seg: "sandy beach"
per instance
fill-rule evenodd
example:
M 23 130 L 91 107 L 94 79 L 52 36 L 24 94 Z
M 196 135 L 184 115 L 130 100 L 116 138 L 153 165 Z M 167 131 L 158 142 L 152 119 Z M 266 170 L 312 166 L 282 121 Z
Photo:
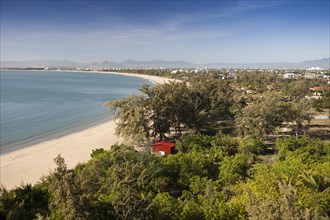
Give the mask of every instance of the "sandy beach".
M 59 153 L 64 158 L 69 168 L 72 168 L 79 163 L 89 161 L 92 150 L 98 148 L 103 148 L 107 149 L 116 143 L 122 143 L 123 139 L 119 138 L 114 134 L 115 130 L 115 122 L 112 120 L 107 122 L 91 127 L 82 131 L 77 132 L 55 139 L 47 141 L 5 154 L 0 156 L 0 184 L 4 186 L 8 189 L 11 189 L 23 183 L 29 183 L 34 184 L 38 182 L 43 175 L 49 174 L 56 167 L 53 160 Z M 160 77 L 147 75 L 124 73 L 97 72 L 104 74 L 118 74 L 144 78 L 158 84 L 166 83 L 173 80 Z

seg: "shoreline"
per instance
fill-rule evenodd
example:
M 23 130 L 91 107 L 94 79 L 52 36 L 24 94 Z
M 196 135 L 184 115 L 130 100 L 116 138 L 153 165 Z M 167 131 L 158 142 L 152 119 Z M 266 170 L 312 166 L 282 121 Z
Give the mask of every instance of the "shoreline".
M 18 186 L 22 183 L 27 184 L 34 184 L 38 182 L 43 175 L 48 175 L 56 167 L 53 160 L 59 153 L 64 158 L 68 168 L 72 168 L 78 164 L 89 160 L 93 149 L 100 148 L 109 149 L 113 144 L 120 143 L 124 143 L 123 139 L 115 135 L 115 122 L 113 119 L 100 123 L 79 131 L 74 131 L 63 136 L 48 140 L 0 155 L 0 184 L 8 189 L 12 189 Z M 139 77 L 150 81 L 156 84 L 162 84 L 175 80 L 155 76 L 138 74 L 110 72 L 88 71 L 93 73 L 127 75 L 125 76 Z M 87 71 L 79 71 L 83 73 Z
M 114 119 L 110 118 L 106 118 L 104 117 L 90 123 L 69 128 L 65 128 L 51 132 L 39 137 L 31 138 L 24 140 L 12 143 L 6 144 L 4 149 L 1 149 L 0 156 L 3 156 L 10 153 L 26 148 L 42 143 L 43 143 L 57 139 L 75 133 L 94 127 L 110 121 Z M 12 149 L 6 149 L 7 148 L 13 148 Z

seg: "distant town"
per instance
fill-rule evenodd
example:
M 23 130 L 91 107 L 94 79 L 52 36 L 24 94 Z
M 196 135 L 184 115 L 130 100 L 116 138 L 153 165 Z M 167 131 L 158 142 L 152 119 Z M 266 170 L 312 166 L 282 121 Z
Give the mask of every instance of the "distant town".
M 152 67 L 141 67 L 137 68 L 125 67 L 118 68 L 118 67 L 111 68 L 91 67 L 64 67 L 62 68 L 54 67 L 36 66 L 34 67 L 1 67 L 1 69 L 6 70 L 24 70 L 65 71 L 86 71 L 125 72 L 132 72 L 136 71 L 137 73 L 141 71 L 151 72 L 154 71 L 161 72 L 165 75 L 171 76 L 170 78 L 184 77 L 185 74 L 198 73 L 202 74 L 205 73 L 215 73 L 219 74 L 224 79 L 236 79 L 237 73 L 247 73 L 252 72 L 269 73 L 278 75 L 282 75 L 284 79 L 303 79 L 301 78 L 310 79 L 330 79 L 330 70 L 317 67 L 313 67 L 302 69 L 285 69 L 287 68 L 279 69 L 239 68 L 210 68 L 206 67 L 202 68 L 172 68 L 160 67 L 156 68 Z

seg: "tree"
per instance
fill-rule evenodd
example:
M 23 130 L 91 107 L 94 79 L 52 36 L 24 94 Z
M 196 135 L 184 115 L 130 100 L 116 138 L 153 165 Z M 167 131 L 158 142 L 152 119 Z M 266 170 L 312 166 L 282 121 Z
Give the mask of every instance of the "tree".
M 300 80 L 296 81 L 293 81 L 289 83 L 286 84 L 286 88 L 284 89 L 283 90 L 285 94 L 286 95 L 287 95 L 290 100 L 299 100 L 303 98 L 308 94 L 310 86 L 307 80 Z
M 88 219 L 88 213 L 86 207 L 86 201 L 83 197 L 80 187 L 75 184 L 74 175 L 73 170 L 68 170 L 64 160 L 59 154 L 54 160 L 58 167 L 57 167 L 55 171 L 50 177 L 48 191 L 50 195 L 51 199 L 49 206 L 51 211 L 51 218 L 56 219 L 80 219 L 78 220 Z
M 148 139 L 151 134 L 151 127 L 150 129 L 151 119 L 147 114 L 146 104 L 146 100 L 141 96 L 132 95 L 132 96 L 118 100 L 107 102 L 106 105 L 113 114 L 115 114 L 115 120 L 118 120 L 116 130 L 116 134 L 120 136 L 132 138 L 134 140 L 139 140 L 144 138 Z
M 276 79 L 276 76 L 273 75 L 268 73 L 264 73 L 255 71 L 253 72 L 245 72 L 238 74 L 237 81 L 237 83 L 239 83 L 243 86 L 249 89 L 251 89 L 261 91 L 263 92 L 267 90 L 267 85 L 274 83 Z
M 310 121 L 310 108 L 311 104 L 310 101 L 305 98 L 300 98 L 302 99 L 294 100 L 288 103 L 288 107 L 286 113 L 285 112 L 286 121 L 291 122 L 294 126 L 294 128 L 296 136 L 298 136 L 303 126 L 303 122 L 306 120 Z
M 155 86 L 143 85 L 140 90 L 142 94 L 139 96 L 133 96 L 114 101 L 107 102 L 106 105 L 118 121 L 116 130 L 118 135 L 131 138 L 143 136 L 147 141 L 149 138 L 158 139 L 162 139 L 176 134 L 180 135 L 183 127 L 187 129 L 193 129 L 199 132 L 204 129 L 207 125 L 211 125 L 219 120 L 228 118 L 231 114 L 230 108 L 233 104 L 232 99 L 232 91 L 228 82 L 207 76 L 199 76 L 189 81 L 189 84 L 184 82 L 172 82 Z
M 173 129 L 175 133 L 180 134 L 181 132 L 181 125 L 190 126 L 194 112 L 191 108 L 189 101 L 190 94 L 188 89 L 186 83 L 176 82 L 172 82 L 170 83 L 164 84 L 156 86 L 157 87 L 143 86 L 141 89 L 145 97 L 146 103 L 145 107 L 148 114 L 151 120 L 151 126 L 152 136 L 155 138 L 163 139 L 166 135 L 171 133 L 172 129 Z
M 230 115 L 230 108 L 232 105 L 232 99 L 233 91 L 230 86 L 228 81 L 223 80 L 219 79 L 212 75 L 199 75 L 192 78 L 189 82 L 190 88 L 193 92 L 193 97 L 196 102 L 195 109 L 198 111 L 201 118 L 200 120 L 204 122 L 206 118 L 207 119 L 219 120 L 219 118 L 225 118 Z
M 247 171 L 249 167 L 246 156 L 242 154 L 236 154 L 235 156 L 227 157 L 229 156 L 225 157 L 221 164 L 220 169 L 219 179 L 223 181 L 226 185 L 229 185 L 241 180 L 243 180 L 247 175 Z
M 285 114 L 287 106 L 285 102 L 281 93 L 277 92 L 265 92 L 262 96 L 257 98 L 246 106 L 242 111 L 242 113 L 238 114 L 235 120 L 236 126 L 239 133 L 244 135 L 255 137 L 262 137 L 267 136 L 273 132 L 275 128 L 281 125 L 285 120 Z
M 180 217 L 181 209 L 179 201 L 171 196 L 168 192 L 159 192 L 152 201 L 150 205 L 150 209 L 153 210 L 152 215 L 153 213 L 152 217 L 155 219 L 163 220 L 174 219 L 179 219 Z
M 251 219 L 329 219 L 330 210 L 329 207 L 330 196 L 329 192 L 330 188 L 330 181 L 329 150 L 330 145 L 324 142 L 317 141 L 306 138 L 302 138 L 290 137 L 292 138 L 282 139 L 277 142 L 276 147 L 280 149 L 282 155 L 273 164 L 256 164 L 252 170 L 252 175 L 243 188 L 248 197 L 246 199 L 246 209 Z
M 36 186 L 31 186 L 30 184 L 26 184 L 9 191 L 2 187 L 0 187 L 0 219 L 5 219 L 9 220 L 20 219 L 26 220 L 30 219 L 34 219 L 38 216 L 46 217 L 49 215 L 48 202 L 49 196 L 47 190 L 43 189 L 42 184 L 34 185 Z

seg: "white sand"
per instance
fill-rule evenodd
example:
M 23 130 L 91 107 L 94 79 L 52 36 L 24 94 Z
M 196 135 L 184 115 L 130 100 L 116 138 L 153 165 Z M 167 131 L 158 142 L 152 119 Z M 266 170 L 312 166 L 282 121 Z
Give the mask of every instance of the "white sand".
M 103 148 L 107 149 L 116 143 L 122 143 L 123 139 L 119 138 L 114 134 L 115 128 L 115 121 L 108 121 L 108 122 L 89 128 L 85 130 L 67 135 L 59 138 L 44 142 L 11 152 L 0 156 L 0 183 L 8 189 L 11 189 L 23 183 L 29 183 L 34 184 L 38 182 L 43 175 L 48 175 L 50 171 L 54 170 L 55 164 L 53 159 L 59 154 L 64 157 L 65 161 L 69 168 L 72 168 L 79 163 L 89 161 L 92 150 L 98 148 Z M 115 73 L 118 74 L 140 77 L 154 82 L 155 83 L 160 84 L 172 81 L 170 79 L 154 76 L 136 74 L 120 73 Z M 114 73 L 99 72 L 99 73 L 110 74 Z

